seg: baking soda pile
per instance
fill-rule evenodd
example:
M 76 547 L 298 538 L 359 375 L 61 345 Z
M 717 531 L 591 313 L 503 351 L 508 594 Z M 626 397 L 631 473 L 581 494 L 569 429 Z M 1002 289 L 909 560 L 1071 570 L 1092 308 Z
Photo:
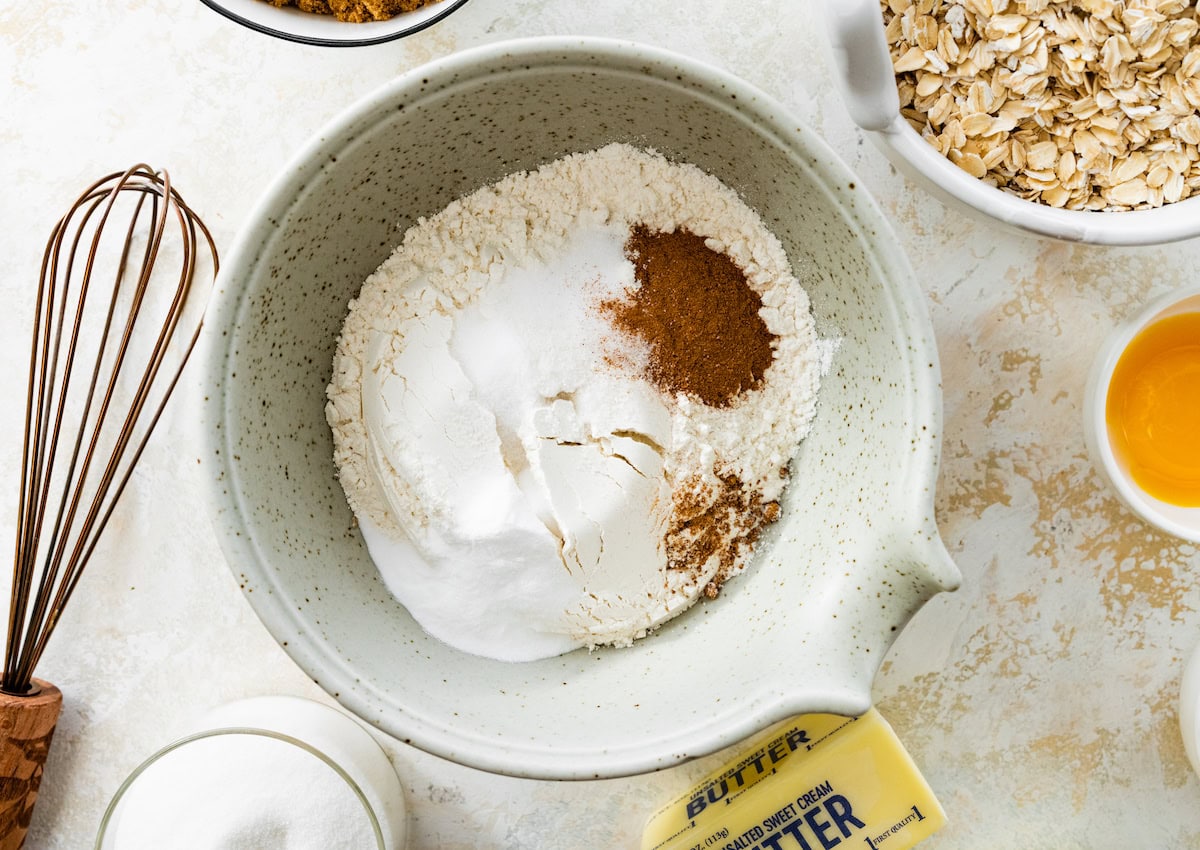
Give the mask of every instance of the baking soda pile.
M 341 481 L 374 559 L 390 589 L 428 633 L 464 651 L 515 662 L 553 656 L 580 646 L 627 645 L 745 568 L 762 527 L 779 516 L 788 463 L 814 416 L 819 378 L 833 348 L 816 337 L 807 299 L 777 240 L 731 189 L 699 170 L 626 145 L 612 145 L 506 178 L 459 200 L 409 229 L 397 251 L 369 278 L 351 308 L 339 341 L 327 408 Z M 733 263 L 754 306 L 770 364 L 734 394 L 715 400 L 665 381 L 663 354 L 671 322 L 656 320 L 649 298 L 642 275 L 654 251 L 664 274 L 681 274 L 678 262 Z M 672 235 L 704 237 L 683 245 Z

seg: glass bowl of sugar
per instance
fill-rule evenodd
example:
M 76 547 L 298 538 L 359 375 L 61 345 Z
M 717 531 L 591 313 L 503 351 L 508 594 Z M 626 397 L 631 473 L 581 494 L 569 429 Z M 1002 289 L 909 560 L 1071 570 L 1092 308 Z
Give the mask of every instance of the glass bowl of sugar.
M 290 850 L 403 850 L 406 836 L 406 813 L 402 787 L 386 755 L 365 729 L 340 712 L 311 701 L 287 697 L 264 697 L 229 703 L 204 716 L 199 730 L 160 749 L 131 772 L 117 791 L 104 814 L 95 844 L 96 850 L 228 850 L 286 848 Z

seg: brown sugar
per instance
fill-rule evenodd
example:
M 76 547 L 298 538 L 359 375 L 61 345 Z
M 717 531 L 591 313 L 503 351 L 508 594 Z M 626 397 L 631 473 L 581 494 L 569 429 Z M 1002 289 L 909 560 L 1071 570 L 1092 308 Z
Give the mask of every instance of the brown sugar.
M 650 346 L 649 379 L 666 393 L 684 393 L 714 407 L 725 407 L 744 392 L 758 387 L 773 359 L 775 338 L 760 316 L 761 298 L 749 285 L 743 272 L 727 255 L 709 248 L 702 237 L 683 229 L 672 232 L 652 231 L 642 224 L 633 228 L 625 246 L 626 255 L 634 264 L 638 288 L 627 298 L 604 302 L 600 307 L 617 330 L 636 336 Z
M 438 1 L 439 0 L 265 0 L 278 7 L 294 6 L 302 11 L 320 14 L 331 14 L 343 21 L 356 23 L 385 20 L 389 19 L 401 13 L 410 12 Z

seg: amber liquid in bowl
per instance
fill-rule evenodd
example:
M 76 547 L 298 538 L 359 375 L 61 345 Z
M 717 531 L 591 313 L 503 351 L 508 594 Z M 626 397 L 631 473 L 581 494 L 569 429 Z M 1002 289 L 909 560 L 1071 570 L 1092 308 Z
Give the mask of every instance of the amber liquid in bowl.
M 1127 465 L 1131 478 L 1149 496 L 1180 507 L 1200 507 L 1200 311 L 1172 315 L 1153 322 L 1138 333 L 1123 352 L 1113 372 L 1106 400 L 1106 418 L 1115 453 Z

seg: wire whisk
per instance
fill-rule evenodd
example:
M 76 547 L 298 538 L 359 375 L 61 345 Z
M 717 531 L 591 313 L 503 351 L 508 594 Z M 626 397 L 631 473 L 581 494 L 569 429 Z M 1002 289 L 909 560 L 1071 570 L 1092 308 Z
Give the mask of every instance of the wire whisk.
M 209 231 L 173 187 L 167 173 L 139 164 L 122 173 L 109 174 L 86 189 L 54 227 L 43 256 L 33 327 L 8 629 L 1 690 L 14 695 L 30 693 L 35 670 L 130 477 L 198 340 L 211 281 L 202 288 L 194 285 L 198 270 L 215 278 L 218 266 L 217 250 Z

